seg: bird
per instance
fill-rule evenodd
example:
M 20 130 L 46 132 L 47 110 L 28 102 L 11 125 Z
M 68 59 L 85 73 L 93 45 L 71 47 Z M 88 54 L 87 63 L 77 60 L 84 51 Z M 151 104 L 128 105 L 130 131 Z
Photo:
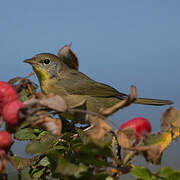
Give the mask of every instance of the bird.
M 106 109 L 125 99 L 128 95 L 120 92 L 114 88 L 101 82 L 97 82 L 81 72 L 76 68 L 72 68 L 71 66 L 64 62 L 62 56 L 57 56 L 53 54 L 47 53 L 41 53 L 36 55 L 29 59 L 23 61 L 31 65 L 39 81 L 41 90 L 45 94 L 53 93 L 54 94 L 63 97 L 69 108 L 74 107 L 84 101 L 86 101 L 86 105 L 87 111 L 95 112 L 97 113 L 101 108 Z M 159 106 L 166 105 L 170 105 L 174 103 L 170 100 L 166 100 L 146 98 L 137 98 L 134 103 L 137 104 L 152 105 Z

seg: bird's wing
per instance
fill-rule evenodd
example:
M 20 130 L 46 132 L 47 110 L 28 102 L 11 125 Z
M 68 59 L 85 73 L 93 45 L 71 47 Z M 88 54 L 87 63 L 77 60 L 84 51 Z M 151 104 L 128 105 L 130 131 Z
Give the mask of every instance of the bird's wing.
M 111 86 L 101 83 L 95 81 L 91 79 L 82 73 L 77 71 L 73 71 L 69 73 L 71 74 L 66 74 L 65 78 L 63 78 L 60 80 L 60 84 L 69 94 L 86 95 L 92 96 L 95 97 L 116 97 L 121 99 L 125 99 L 123 98 L 128 96 L 127 95 L 123 93 L 118 92 L 116 89 L 111 87 Z

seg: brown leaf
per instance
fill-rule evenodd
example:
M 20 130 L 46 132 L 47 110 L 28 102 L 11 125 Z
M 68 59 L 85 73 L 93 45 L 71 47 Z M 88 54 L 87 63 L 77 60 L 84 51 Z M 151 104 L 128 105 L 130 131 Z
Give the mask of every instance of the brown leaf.
M 32 126 L 40 126 L 44 127 L 47 131 L 51 132 L 52 135 L 59 136 L 61 135 L 62 127 L 62 123 L 61 119 L 55 119 L 47 116 L 45 117 L 44 117 L 40 119 L 39 119 L 32 124 Z
M 135 147 L 129 148 L 127 149 L 140 151 L 142 152 L 145 152 L 145 159 L 146 157 L 147 161 L 157 163 L 163 152 L 170 144 L 172 141 L 172 136 L 170 132 L 164 132 L 166 133 L 158 134 L 154 134 L 148 137 L 145 141 L 145 144 L 147 145 L 140 145 Z
M 98 117 L 92 116 L 93 115 L 88 115 L 89 121 L 93 126 L 93 128 L 88 131 L 87 134 L 91 139 L 95 140 L 104 139 L 104 137 L 108 132 L 112 131 L 112 128 L 105 120 Z
M 35 97 L 36 90 L 38 87 L 38 85 L 28 79 L 33 74 L 35 73 L 31 73 L 26 77 L 16 77 L 8 81 L 15 89 L 19 96 L 19 99 L 22 101 L 24 101 L 33 97 L 34 95 Z
M 30 166 L 30 164 L 31 166 L 33 162 L 35 157 L 32 159 L 24 158 L 14 155 L 15 156 L 10 156 L 9 159 L 10 162 L 13 167 L 17 170 L 22 170 Z
M 170 131 L 174 134 L 173 138 L 178 138 L 176 137 L 180 136 L 180 110 L 178 110 L 172 107 L 171 107 L 165 111 L 162 116 L 161 121 L 162 130 L 165 131 Z
M 43 95 L 43 97 L 39 97 L 42 99 L 34 99 L 28 100 L 24 102 L 25 106 L 19 110 L 19 118 L 21 122 L 25 121 L 30 122 L 30 124 L 34 123 L 39 120 L 39 123 L 41 122 L 40 120 L 43 120 L 44 123 L 44 117 L 49 117 L 53 115 L 58 114 L 67 110 L 67 106 L 64 100 L 64 99 L 59 96 L 46 96 L 46 99 Z M 50 125 L 50 130 L 53 125 L 53 129 L 56 129 L 54 125 L 55 124 L 57 124 L 58 128 L 58 130 L 54 130 L 53 134 L 57 134 L 58 135 L 60 127 L 59 122 L 56 122 L 55 120 L 49 124 L 49 122 L 46 124 Z M 53 114 L 52 111 L 52 110 L 54 110 Z
M 13 84 L 14 84 L 23 79 L 22 77 L 17 77 L 10 79 L 8 82 L 8 83 Z
M 59 50 L 58 55 L 63 62 L 69 67 L 73 69 L 78 70 L 79 66 L 78 58 L 76 54 L 72 51 L 70 47 L 71 47 L 71 44 L 67 45 L 64 46 L 64 47 Z
M 67 110 L 67 106 L 63 98 L 57 95 L 44 99 L 39 99 L 41 100 L 36 99 L 28 100 L 23 103 L 28 106 L 30 105 L 32 106 L 36 104 L 40 106 L 46 107 L 53 110 L 60 112 L 65 112 Z
M 38 104 L 39 103 L 41 105 L 43 105 L 49 108 L 59 112 L 65 112 L 67 109 L 67 103 L 66 105 L 65 101 L 61 96 L 55 95 L 55 96 L 45 99 L 39 100 Z
M 132 150 L 136 150 L 139 151 L 144 152 L 146 153 L 145 157 L 147 161 L 154 162 L 155 164 L 160 157 L 162 152 L 161 147 L 160 145 L 148 145 L 150 146 L 146 145 L 148 146 L 139 146 L 132 148 Z
M 131 147 L 134 143 L 136 138 L 135 135 L 135 129 L 133 128 L 127 128 L 125 129 L 119 130 L 117 134 L 117 136 L 118 144 L 122 147 L 127 148 Z

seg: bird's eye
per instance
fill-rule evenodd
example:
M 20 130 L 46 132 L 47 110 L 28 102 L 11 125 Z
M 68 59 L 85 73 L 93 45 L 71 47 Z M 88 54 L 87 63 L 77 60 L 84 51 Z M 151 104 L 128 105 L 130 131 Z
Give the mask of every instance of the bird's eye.
M 44 62 L 45 64 L 49 64 L 50 62 L 50 60 L 49 59 L 45 59 Z

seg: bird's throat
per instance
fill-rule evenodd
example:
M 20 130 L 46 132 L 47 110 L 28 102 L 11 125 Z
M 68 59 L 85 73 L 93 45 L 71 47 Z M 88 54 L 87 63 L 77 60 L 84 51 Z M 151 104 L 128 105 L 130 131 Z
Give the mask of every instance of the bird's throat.
M 50 79 L 50 77 L 48 73 L 42 69 L 36 66 L 33 66 L 33 70 L 34 70 L 37 76 L 40 83 L 41 84 L 43 84 L 43 81 L 45 81 L 49 79 Z
M 50 78 L 53 76 L 51 76 L 44 70 L 39 67 L 35 66 L 33 66 L 33 68 L 38 78 L 42 92 L 45 94 L 53 93 L 52 92 L 53 88 L 54 89 L 53 85 L 57 83 L 54 82 L 55 79 Z

